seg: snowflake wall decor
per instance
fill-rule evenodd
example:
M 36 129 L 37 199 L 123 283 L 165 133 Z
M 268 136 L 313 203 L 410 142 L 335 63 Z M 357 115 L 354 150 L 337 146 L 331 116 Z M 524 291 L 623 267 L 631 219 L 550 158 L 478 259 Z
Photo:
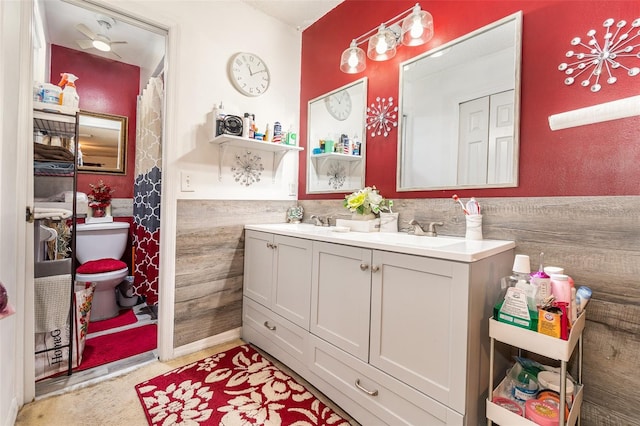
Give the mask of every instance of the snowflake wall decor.
M 250 151 L 247 151 L 243 156 L 235 155 L 237 165 L 231 168 L 235 181 L 240 183 L 241 185 L 248 186 L 260 181 L 261 174 L 264 168 L 261 162 L 261 157 L 257 155 L 252 155 Z
M 397 115 L 398 107 L 393 105 L 393 98 L 389 96 L 388 101 L 384 98 L 376 97 L 377 106 L 373 103 L 367 109 L 367 130 L 372 130 L 371 137 L 375 137 L 376 135 L 381 135 L 387 137 L 392 127 L 397 127 Z
M 591 72 L 579 83 L 584 87 L 590 86 L 591 92 L 597 92 L 601 89 L 600 76 L 606 71 L 608 84 L 613 84 L 618 80 L 613 74 L 613 70 L 620 68 L 626 69 L 628 75 L 632 77 L 640 74 L 640 67 L 627 67 L 621 63 L 621 59 L 631 58 L 640 59 L 640 54 L 638 50 L 634 51 L 640 44 L 632 44 L 632 41 L 640 36 L 640 30 L 630 36 L 631 31 L 635 31 L 640 25 L 640 18 L 635 19 L 628 30 L 622 33 L 627 21 L 621 20 L 615 25 L 615 33 L 610 32 L 615 22 L 611 17 L 604 21 L 605 32 L 601 46 L 596 39 L 596 30 L 592 29 L 588 31 L 587 35 L 590 39 L 587 44 L 583 43 L 580 37 L 576 37 L 571 40 L 571 45 L 580 48 L 586 48 L 587 52 L 576 52 L 570 49 L 566 54 L 567 58 L 577 58 L 576 62 L 559 64 L 558 69 L 567 75 L 564 81 L 566 85 L 572 85 L 582 73 Z M 596 77 L 594 83 L 591 82 L 592 77 Z
M 329 186 L 333 189 L 338 189 L 343 186 L 346 179 L 346 174 L 345 169 L 343 165 L 337 162 L 332 162 L 329 166 L 327 174 L 329 178 Z

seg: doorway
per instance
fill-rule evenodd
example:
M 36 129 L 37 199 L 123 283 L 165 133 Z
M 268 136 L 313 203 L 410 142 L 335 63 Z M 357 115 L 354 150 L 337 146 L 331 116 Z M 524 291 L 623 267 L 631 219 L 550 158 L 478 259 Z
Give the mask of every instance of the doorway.
M 120 310 L 116 317 L 90 323 L 85 348 L 103 347 L 104 340 L 118 341 L 121 335 L 128 343 L 142 340 L 133 333 L 158 322 L 159 264 L 160 196 L 163 129 L 162 123 L 163 115 L 150 120 L 141 119 L 150 115 L 141 109 L 148 101 L 134 98 L 135 118 L 128 120 L 135 129 L 131 133 L 129 155 L 134 158 L 124 175 L 115 176 L 103 173 L 82 173 L 78 175 L 78 192 L 85 192 L 91 182 L 110 181 L 121 193 L 118 206 L 113 205 L 113 210 L 120 209 L 121 213 L 115 220 L 129 220 L 132 229 L 130 251 L 123 258 L 128 264 L 133 281 L 131 287 L 123 286 L 123 290 L 116 289 Z M 44 33 L 48 36 L 42 46 L 45 59 L 41 59 L 43 51 L 34 51 L 35 74 L 39 68 L 52 70 L 46 81 L 56 83 L 54 70 L 55 52 L 48 47 L 54 43 L 57 49 L 71 50 L 73 56 L 91 55 L 110 61 L 140 68 L 137 94 L 142 99 L 148 91 L 154 91 L 153 110 L 164 106 L 164 75 L 165 51 L 160 59 L 147 64 L 132 64 L 125 53 L 137 43 L 142 43 L 147 50 L 153 38 L 161 37 L 165 47 L 167 31 L 154 25 L 89 2 L 72 0 L 62 1 L 35 2 L 36 12 L 42 19 Z M 36 383 L 35 395 L 39 396 L 67 388 L 157 359 L 157 332 L 146 328 L 143 337 L 149 340 L 149 334 L 153 333 L 153 348 L 145 347 L 141 353 L 121 352 L 122 359 L 107 358 L 90 360 L 91 353 L 85 352 L 82 361 L 70 374 L 44 379 Z M 87 40 L 102 39 L 107 36 L 112 48 L 110 52 L 102 53 L 88 44 Z M 149 133 L 149 121 L 154 122 L 152 131 L 155 143 L 146 143 L 143 136 Z M 90 109 L 96 113 L 114 113 L 97 110 L 100 102 L 93 102 Z M 116 29 L 126 29 L 125 36 L 117 36 Z M 135 250 L 143 245 L 147 251 Z M 109 76 L 101 75 L 107 82 Z M 140 152 L 146 157 L 140 160 Z M 132 345 L 124 342 L 122 347 Z M 145 90 L 148 85 L 154 88 Z

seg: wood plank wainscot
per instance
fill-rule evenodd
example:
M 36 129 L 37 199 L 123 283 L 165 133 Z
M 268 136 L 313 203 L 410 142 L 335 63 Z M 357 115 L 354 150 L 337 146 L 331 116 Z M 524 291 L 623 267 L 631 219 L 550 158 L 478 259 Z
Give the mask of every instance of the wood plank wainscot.
M 242 337 L 283 362 L 315 386 L 362 424 L 475 425 L 485 422 L 484 407 L 488 388 L 489 352 L 488 320 L 499 291 L 501 277 L 510 274 L 514 256 L 514 242 L 497 240 L 469 241 L 454 237 L 420 237 L 398 234 L 339 232 L 306 224 L 245 225 L 245 247 Z

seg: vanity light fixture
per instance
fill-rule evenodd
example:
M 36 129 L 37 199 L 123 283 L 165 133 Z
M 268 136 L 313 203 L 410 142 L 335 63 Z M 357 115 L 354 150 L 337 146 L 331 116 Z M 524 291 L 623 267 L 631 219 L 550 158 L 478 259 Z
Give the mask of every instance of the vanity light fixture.
M 350 46 L 341 55 L 340 70 L 351 75 L 366 70 L 366 63 L 364 50 L 358 46 L 368 41 L 367 54 L 368 58 L 375 61 L 384 61 L 394 57 L 399 44 L 407 46 L 417 46 L 426 43 L 433 37 L 434 31 L 432 14 L 421 9 L 418 2 L 414 7 L 408 9 L 377 27 L 352 40 Z

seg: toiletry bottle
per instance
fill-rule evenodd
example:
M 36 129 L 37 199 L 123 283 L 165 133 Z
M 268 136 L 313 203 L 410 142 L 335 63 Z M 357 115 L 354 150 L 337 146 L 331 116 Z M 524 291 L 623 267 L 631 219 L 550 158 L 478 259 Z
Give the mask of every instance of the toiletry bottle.
M 592 290 L 588 287 L 584 286 L 580 286 L 576 291 L 576 298 L 577 310 L 578 314 L 585 310 L 587 304 L 592 296 Z
M 551 278 L 551 287 L 552 293 L 555 298 L 556 302 L 563 302 L 569 304 L 571 303 L 571 286 L 569 282 L 569 277 L 564 274 L 552 274 L 550 278 Z
M 243 122 L 243 128 L 242 137 L 247 138 L 252 137 L 250 136 L 251 130 L 251 123 L 250 114 L 248 113 L 244 113 Z
M 61 73 L 61 80 L 58 85 L 63 88 L 59 98 L 60 105 L 66 106 L 72 108 L 79 108 L 79 96 L 76 90 L 75 82 L 79 78 L 73 74 L 69 73 Z
M 269 125 L 267 122 L 265 130 L 263 137 L 263 141 L 270 141 L 270 134 Z
M 544 268 L 543 263 L 544 253 L 540 253 L 540 263 L 539 270 L 531 274 L 531 284 L 536 290 L 536 303 L 539 307 L 551 294 L 551 287 L 550 276 L 544 272 Z

